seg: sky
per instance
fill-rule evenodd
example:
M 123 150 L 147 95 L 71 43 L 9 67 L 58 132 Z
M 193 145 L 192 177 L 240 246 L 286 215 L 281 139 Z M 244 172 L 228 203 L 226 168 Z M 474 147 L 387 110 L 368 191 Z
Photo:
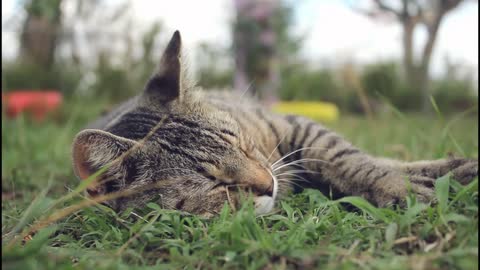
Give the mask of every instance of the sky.
M 401 46 L 401 27 L 394 22 L 389 23 L 374 21 L 351 9 L 347 3 L 353 1 L 341 0 L 289 0 L 295 4 L 295 22 L 292 32 L 307 36 L 300 53 L 314 65 L 324 64 L 333 65 L 348 61 L 353 61 L 360 64 L 392 59 L 400 59 L 402 53 Z M 131 4 L 131 12 L 139 27 L 147 29 L 154 21 L 159 20 L 164 24 L 166 31 L 180 30 L 188 54 L 194 55 L 196 46 L 202 42 L 217 44 L 221 47 L 228 47 L 231 42 L 229 30 L 229 24 L 233 17 L 233 5 L 232 0 L 213 0 L 203 1 L 181 0 L 133 0 Z M 455 10 L 447 15 L 442 24 L 439 33 L 432 61 L 432 72 L 434 76 L 443 74 L 445 70 L 444 62 L 446 55 L 452 60 L 472 69 L 476 75 L 478 71 L 478 1 L 467 0 Z M 2 0 L 2 59 L 12 58 L 16 54 L 18 47 L 18 42 L 12 29 L 4 29 L 4 20 L 17 16 L 21 16 L 20 0 Z M 417 41 L 415 48 L 418 53 L 426 36 L 424 29 L 419 29 L 414 33 Z M 119 0 L 105 0 L 109 3 L 117 4 Z

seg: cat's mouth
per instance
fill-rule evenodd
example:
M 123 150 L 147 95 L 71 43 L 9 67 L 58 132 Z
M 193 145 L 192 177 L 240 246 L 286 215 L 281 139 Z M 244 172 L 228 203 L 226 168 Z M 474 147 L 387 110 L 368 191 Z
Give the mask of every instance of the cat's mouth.
M 209 195 L 213 195 L 219 193 L 217 192 L 225 193 L 228 202 L 234 209 L 242 204 L 242 196 L 236 196 L 246 192 L 248 194 L 253 195 L 253 199 L 255 210 L 254 210 L 256 215 L 262 215 L 270 213 L 273 210 L 278 191 L 278 181 L 274 175 L 268 170 L 270 177 L 271 183 L 268 188 L 259 190 L 254 188 L 247 188 L 246 186 L 238 185 L 225 185 L 224 183 L 220 183 L 213 187 Z

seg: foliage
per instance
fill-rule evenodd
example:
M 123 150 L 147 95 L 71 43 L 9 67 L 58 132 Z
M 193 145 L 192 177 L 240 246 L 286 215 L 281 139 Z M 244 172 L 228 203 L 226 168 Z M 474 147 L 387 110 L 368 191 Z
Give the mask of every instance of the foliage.
M 198 85 L 206 89 L 219 88 L 232 88 L 233 80 L 233 64 L 222 60 L 228 59 L 228 50 L 206 43 L 202 43 L 197 47 L 198 51 L 196 57 L 196 70 L 197 68 L 196 76 Z
M 52 22 L 59 20 L 61 16 L 60 7 L 62 0 L 53 0 L 48 1 L 36 0 L 25 1 L 25 11 L 30 14 L 34 16 L 45 18 Z
M 94 72 L 96 78 L 94 83 L 90 88 L 98 92 L 91 94 L 105 97 L 112 101 L 117 102 L 124 100 L 140 92 L 143 88 L 145 84 L 155 70 L 160 60 L 155 51 L 156 47 L 155 42 L 162 32 L 162 27 L 160 23 L 155 23 L 141 35 L 141 46 L 138 51 L 140 52 L 139 56 L 133 56 L 127 52 L 120 59 L 120 63 L 115 63 L 118 59 L 106 49 L 99 54 L 97 63 Z
M 280 98 L 287 101 L 326 101 L 334 103 L 344 112 L 357 112 L 361 111 L 358 94 L 353 90 L 351 85 L 339 79 L 334 69 L 313 68 L 301 63 L 296 63 L 284 68 L 282 72 L 282 81 L 280 91 Z M 422 93 L 413 88 L 408 87 L 396 62 L 389 61 L 370 64 L 363 67 L 357 71 L 361 87 L 365 93 L 371 106 L 378 106 L 384 104 L 389 104 L 403 111 L 417 111 L 421 109 L 422 103 Z M 459 112 L 478 105 L 472 85 L 465 79 L 451 75 L 450 77 L 446 77 L 433 81 L 432 93 L 434 98 L 440 105 L 445 113 Z
M 378 100 L 381 98 L 389 102 L 396 107 L 402 110 L 415 110 L 420 108 L 422 100 L 421 92 L 417 91 L 417 89 L 409 87 L 407 83 L 401 75 L 400 68 L 396 62 L 381 62 L 368 65 L 365 67 L 361 74 L 361 78 L 362 86 L 371 100 Z
M 380 62 L 366 66 L 362 74 L 362 85 L 371 99 L 377 99 L 382 98 L 401 110 L 419 110 L 422 105 L 422 93 L 417 89 L 409 87 L 407 83 L 401 75 L 398 64 L 391 62 Z M 457 74 L 452 73 L 437 80 L 432 80 L 432 95 L 437 104 L 442 108 L 444 112 L 456 112 L 468 109 L 478 104 L 473 87 L 470 81 L 462 78 Z
M 95 94 L 104 97 L 108 98 L 113 101 L 120 101 L 132 96 L 141 90 L 135 81 L 131 80 L 128 71 L 122 66 L 116 66 L 111 64 L 108 55 L 101 55 L 99 58 L 99 62 L 96 67 L 95 72 L 95 82 L 92 86 L 92 89 L 96 90 Z
M 280 95 L 283 100 L 322 100 L 332 102 L 337 102 L 340 100 L 338 88 L 331 72 L 327 70 L 310 70 L 299 65 L 291 65 L 282 72 L 282 82 L 280 90 Z
M 373 96 L 377 93 L 387 98 L 391 98 L 395 97 L 396 92 L 400 91 L 399 86 L 400 82 L 401 84 L 396 64 L 388 62 L 386 63 L 380 63 L 366 66 L 362 74 L 362 79 L 361 77 L 362 84 L 366 91 L 369 96 Z
M 154 24 L 142 34 L 141 32 L 141 46 L 137 50 L 139 55 L 134 55 L 127 53 L 119 57 L 114 55 L 108 50 L 100 51 L 97 56 L 97 60 L 93 67 L 89 67 L 82 65 L 78 65 L 68 60 L 58 60 L 51 68 L 46 68 L 40 65 L 21 61 L 2 64 L 2 91 L 6 91 L 18 89 L 55 89 L 60 91 L 67 96 L 72 96 L 80 92 L 80 90 L 85 90 L 87 96 L 103 97 L 107 98 L 112 102 L 118 102 L 134 95 L 141 91 L 158 64 L 159 58 L 157 51 L 156 41 L 162 32 L 162 28 L 161 24 Z M 92 80 L 85 82 L 89 74 L 93 75 Z
M 364 14 L 374 19 L 378 19 L 389 16 L 402 26 L 402 41 L 401 43 L 403 51 L 402 60 L 405 77 L 405 82 L 409 89 L 415 89 L 422 94 L 420 96 L 422 109 L 426 111 L 430 109 L 428 100 L 430 89 L 429 85 L 430 79 L 430 64 L 438 35 L 441 23 L 447 15 L 457 8 L 464 0 L 437 1 L 403 0 L 400 5 L 393 5 L 380 1 L 372 1 L 369 10 L 364 10 Z M 419 26 L 426 29 L 426 36 L 421 43 L 418 42 L 418 36 L 414 34 Z M 421 53 L 415 53 L 414 45 L 420 45 L 422 48 Z
M 48 69 L 38 65 L 18 62 L 16 63 L 6 63 L 2 64 L 2 91 L 6 91 L 22 89 L 54 89 L 62 92 L 63 94 L 68 95 L 72 94 L 77 88 L 83 75 L 80 70 L 70 63 L 58 63 Z
M 70 144 L 77 131 L 102 110 L 104 104 L 97 100 L 68 100 L 60 115 L 41 125 L 22 118 L 14 120 L 2 118 L 2 265 L 8 269 L 87 269 L 124 269 L 153 267 L 157 269 L 275 269 L 279 268 L 294 269 L 356 269 L 360 268 L 379 269 L 477 269 L 478 263 L 478 180 L 465 187 L 448 178 L 439 179 L 436 188 L 438 205 L 422 205 L 411 198 L 406 209 L 377 209 L 358 197 L 347 197 L 335 202 L 316 190 L 308 190 L 296 195 L 291 195 L 278 204 L 276 213 L 254 218 L 251 202 L 234 214 L 226 207 L 219 217 L 207 220 L 175 211 L 161 210 L 154 204 L 134 215 L 127 211 L 117 214 L 100 205 L 83 208 L 55 221 L 32 236 L 25 237 L 25 246 L 20 243 L 32 224 L 52 215 L 57 215 L 84 201 L 80 193 L 72 197 L 72 192 L 78 184 L 71 170 L 70 157 Z M 343 116 L 341 121 L 329 123 L 332 128 L 339 131 L 354 144 L 374 154 L 410 160 L 443 157 L 450 152 L 478 158 L 478 128 L 478 118 L 462 115 L 440 119 L 417 115 L 405 115 L 397 113 L 384 113 L 371 122 L 359 117 Z M 346 205 L 354 205 L 356 210 L 347 210 Z
M 235 60 L 235 87 L 240 88 L 248 86 L 253 94 L 263 98 L 276 100 L 278 94 L 278 68 L 290 59 L 295 57 L 301 46 L 301 42 L 302 38 L 292 31 L 293 19 L 294 12 L 292 4 L 285 1 L 265 1 L 239 0 L 234 2 L 236 9 L 236 17 L 232 25 L 233 41 L 232 47 L 233 57 Z
M 478 99 L 475 94 L 472 84 L 468 81 L 455 78 L 450 79 L 442 79 L 438 81 L 433 81 L 433 96 L 436 102 L 440 107 L 445 108 L 450 111 L 456 111 L 472 107 L 478 107 Z

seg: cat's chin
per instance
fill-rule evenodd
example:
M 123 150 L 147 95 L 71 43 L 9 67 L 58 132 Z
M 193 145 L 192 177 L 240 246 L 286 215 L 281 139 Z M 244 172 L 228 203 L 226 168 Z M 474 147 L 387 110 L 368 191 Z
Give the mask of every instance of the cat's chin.
M 255 214 L 257 215 L 261 215 L 270 213 L 273 209 L 274 205 L 274 198 L 269 196 L 259 196 L 254 199 L 255 207 Z
M 272 175 L 273 183 L 274 183 L 273 192 L 272 196 L 265 196 L 267 195 L 257 197 L 254 199 L 255 207 L 255 214 L 258 215 L 268 214 L 269 213 L 273 210 L 275 202 L 275 199 L 277 195 L 278 189 L 278 182 L 276 178 L 270 173 Z

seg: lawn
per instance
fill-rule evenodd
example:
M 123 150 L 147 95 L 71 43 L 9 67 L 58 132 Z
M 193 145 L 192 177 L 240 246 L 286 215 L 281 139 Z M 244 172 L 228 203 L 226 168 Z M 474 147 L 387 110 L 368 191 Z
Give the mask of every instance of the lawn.
M 70 156 L 70 145 L 74 135 L 87 121 L 102 110 L 101 102 L 70 102 L 60 113 L 41 125 L 24 118 L 13 120 L 2 118 L 2 266 L 11 269 L 140 269 L 152 267 L 158 269 L 309 269 L 478 269 L 478 179 L 467 186 L 461 186 L 447 176 L 439 179 L 435 187 L 438 201 L 436 205 L 421 204 L 409 197 L 407 209 L 377 209 L 359 198 L 349 197 L 335 202 L 315 190 L 306 190 L 279 203 L 274 213 L 260 217 L 254 217 L 251 203 L 233 214 L 226 206 L 219 217 L 208 220 L 174 211 L 163 210 L 153 203 L 144 211 L 116 213 L 100 205 L 81 207 L 87 200 L 74 191 L 79 184 L 72 172 Z M 428 116 L 404 114 L 392 111 L 383 113 L 371 120 L 356 116 L 340 116 L 339 121 L 327 124 L 358 146 L 373 154 L 410 160 L 440 158 L 450 153 L 478 158 L 478 112 L 454 115 L 446 117 L 439 114 Z M 356 211 L 348 206 L 354 204 Z

